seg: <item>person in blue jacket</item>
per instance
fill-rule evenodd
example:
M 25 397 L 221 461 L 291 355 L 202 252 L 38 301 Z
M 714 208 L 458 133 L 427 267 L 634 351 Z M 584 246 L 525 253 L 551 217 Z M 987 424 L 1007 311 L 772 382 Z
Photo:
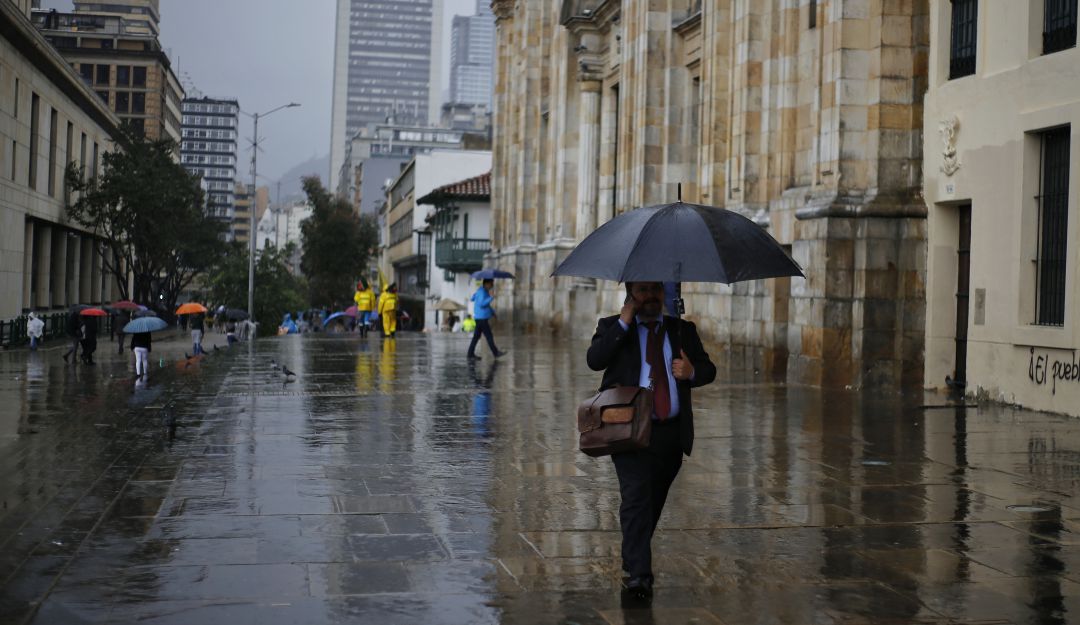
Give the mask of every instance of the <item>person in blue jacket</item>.
M 471 342 L 466 356 L 470 359 L 478 359 L 475 350 L 481 336 L 485 337 L 489 347 L 496 358 L 502 356 L 505 352 L 499 351 L 495 344 L 490 324 L 490 319 L 496 315 L 491 305 L 493 298 L 491 292 L 494 283 L 493 279 L 483 280 L 482 286 L 473 294 L 471 299 L 474 308 L 473 315 L 476 325 Z

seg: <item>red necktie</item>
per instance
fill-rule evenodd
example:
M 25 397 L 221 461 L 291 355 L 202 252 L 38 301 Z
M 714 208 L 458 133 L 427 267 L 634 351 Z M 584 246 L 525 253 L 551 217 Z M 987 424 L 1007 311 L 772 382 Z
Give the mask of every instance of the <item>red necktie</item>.
M 670 414 L 670 394 L 667 371 L 663 350 L 664 333 L 656 331 L 660 322 L 653 321 L 644 323 L 648 331 L 646 345 L 646 361 L 650 367 L 650 374 L 654 395 L 653 402 L 654 412 L 659 420 L 666 420 Z

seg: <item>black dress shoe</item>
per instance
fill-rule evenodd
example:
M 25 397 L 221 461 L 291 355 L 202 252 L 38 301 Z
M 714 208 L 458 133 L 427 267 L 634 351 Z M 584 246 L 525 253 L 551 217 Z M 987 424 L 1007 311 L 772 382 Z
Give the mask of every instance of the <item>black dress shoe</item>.
M 625 592 L 630 596 L 637 599 L 646 600 L 651 598 L 653 594 L 653 582 L 651 578 L 645 577 L 630 577 L 624 581 Z

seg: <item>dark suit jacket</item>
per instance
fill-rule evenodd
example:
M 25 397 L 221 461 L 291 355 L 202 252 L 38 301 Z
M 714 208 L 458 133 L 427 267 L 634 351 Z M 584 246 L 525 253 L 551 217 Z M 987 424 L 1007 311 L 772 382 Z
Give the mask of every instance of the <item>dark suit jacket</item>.
M 618 322 L 619 316 L 615 315 L 600 319 L 587 354 L 587 365 L 594 371 L 604 371 L 600 391 L 617 386 L 639 386 L 642 359 L 636 322 L 631 324 L 628 330 L 624 331 Z M 663 325 L 672 349 L 673 358 L 679 357 L 680 348 L 685 351 L 694 368 L 694 379 L 690 381 L 676 381 L 680 407 L 679 418 L 683 453 L 689 456 L 692 450 L 694 434 L 691 388 L 706 385 L 714 381 L 717 369 L 705 351 L 694 324 L 665 315 Z M 674 332 L 676 323 L 682 324 L 678 332 Z

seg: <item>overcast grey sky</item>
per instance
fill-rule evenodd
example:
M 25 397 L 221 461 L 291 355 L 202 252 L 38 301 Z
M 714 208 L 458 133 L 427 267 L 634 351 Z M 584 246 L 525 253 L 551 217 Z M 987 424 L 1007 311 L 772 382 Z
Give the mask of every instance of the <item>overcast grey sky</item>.
M 264 145 L 259 157 L 260 184 L 274 180 L 298 163 L 329 153 L 334 39 L 336 0 L 161 0 L 161 39 L 181 80 L 209 96 L 238 98 L 242 110 L 261 113 L 291 101 L 300 102 L 302 107 L 284 110 L 259 122 Z M 448 86 L 449 26 L 454 14 L 474 14 L 475 0 L 433 0 L 443 3 L 443 90 Z M 245 179 L 250 176 L 248 143 L 251 136 L 251 119 L 241 120 L 242 154 L 238 174 Z M 72 10 L 71 0 L 44 0 L 43 7 Z

